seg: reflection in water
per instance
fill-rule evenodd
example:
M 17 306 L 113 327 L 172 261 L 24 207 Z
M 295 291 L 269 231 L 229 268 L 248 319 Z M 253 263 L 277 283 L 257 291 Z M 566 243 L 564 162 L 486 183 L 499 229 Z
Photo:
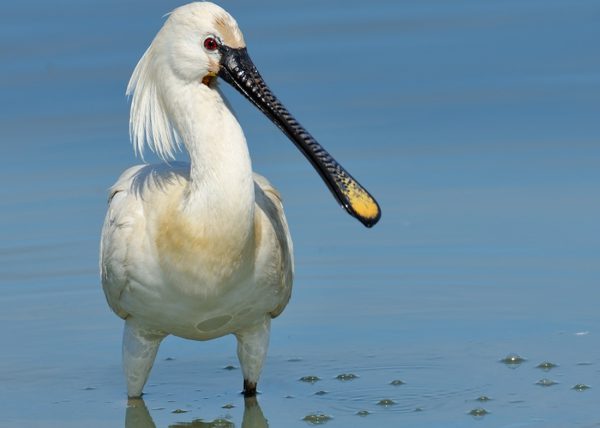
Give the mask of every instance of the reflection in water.
M 125 419 L 125 428 L 155 428 L 156 426 L 153 421 L 143 399 L 129 399 L 128 401 Z
M 130 399 L 128 402 L 125 419 L 125 428 L 157 428 L 147 408 L 143 399 Z M 259 404 L 255 397 L 244 398 L 244 413 L 241 428 L 267 428 L 268 424 L 263 414 Z M 214 428 L 218 427 L 227 428 L 231 428 L 236 427 L 234 423 L 225 419 L 217 419 L 213 421 L 207 422 L 200 419 L 197 419 L 190 422 L 181 422 L 171 425 L 170 428 Z

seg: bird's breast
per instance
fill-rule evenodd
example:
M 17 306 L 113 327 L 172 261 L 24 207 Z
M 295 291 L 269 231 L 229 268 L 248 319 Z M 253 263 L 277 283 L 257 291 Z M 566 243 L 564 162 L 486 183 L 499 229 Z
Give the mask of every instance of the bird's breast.
M 242 282 L 250 276 L 254 268 L 254 235 L 253 224 L 245 225 L 243 221 L 227 221 L 227 216 L 217 217 L 215 221 L 209 222 L 205 219 L 192 216 L 174 204 L 163 210 L 157 218 L 154 228 L 153 240 L 160 269 L 163 273 L 165 282 L 179 289 L 183 293 L 191 295 L 209 295 Z

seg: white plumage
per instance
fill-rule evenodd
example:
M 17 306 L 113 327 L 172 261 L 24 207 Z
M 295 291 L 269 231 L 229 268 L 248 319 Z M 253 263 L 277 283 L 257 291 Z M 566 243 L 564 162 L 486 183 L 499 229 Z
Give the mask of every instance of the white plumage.
M 125 321 L 123 340 L 123 361 L 129 397 L 140 397 L 162 339 L 169 334 L 196 340 L 206 340 L 229 334 L 236 335 L 246 395 L 254 395 L 268 345 L 271 319 L 282 313 L 290 298 L 293 272 L 292 244 L 279 194 L 265 178 L 253 173 L 244 133 L 217 85 L 217 75 L 229 83 L 262 111 L 293 141 L 317 170 L 341 205 L 369 228 L 379 220 L 380 210 L 376 202 L 291 115 L 267 87 L 248 55 L 243 37 L 234 19 L 225 11 L 210 2 L 188 4 L 173 11 L 134 70 L 127 92 L 132 98 L 130 125 L 131 138 L 136 152 L 141 155 L 146 144 L 164 160 L 172 159 L 181 146 L 189 153 L 190 162 L 136 166 L 125 171 L 110 191 L 108 211 L 102 233 L 100 264 L 105 295 L 112 310 Z
M 237 30 L 235 22 L 225 11 L 210 3 L 194 3 L 175 10 L 136 68 L 128 89 L 133 92 L 131 131 L 134 144 L 140 153 L 144 141 L 162 157 L 172 156 L 178 138 L 190 154 L 191 163 L 141 165 L 127 169 L 111 189 L 109 207 L 102 233 L 101 250 L 102 283 L 109 305 L 126 323 L 123 346 L 123 356 L 129 397 L 140 396 L 161 340 L 169 334 L 196 340 L 205 340 L 235 333 L 239 343 L 238 354 L 246 382 L 256 385 L 266 352 L 271 318 L 281 313 L 290 298 L 293 270 L 292 245 L 279 194 L 266 179 L 253 173 L 243 132 L 218 89 L 201 83 L 203 76 L 209 73 L 210 59 L 202 49 L 189 48 L 189 39 L 201 42 L 204 34 L 218 33 L 214 21 L 224 21 Z M 181 61 L 185 62 L 186 56 L 195 56 L 196 65 L 181 70 Z M 181 35 L 181 26 L 192 34 Z M 174 58 L 173 50 L 181 55 Z

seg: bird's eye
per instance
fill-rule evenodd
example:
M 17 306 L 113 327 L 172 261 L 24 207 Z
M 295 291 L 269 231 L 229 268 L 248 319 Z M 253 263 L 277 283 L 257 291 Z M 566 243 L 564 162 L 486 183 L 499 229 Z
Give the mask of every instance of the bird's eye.
M 213 37 L 207 37 L 204 41 L 204 48 L 209 51 L 214 51 L 218 48 L 218 44 L 217 40 Z

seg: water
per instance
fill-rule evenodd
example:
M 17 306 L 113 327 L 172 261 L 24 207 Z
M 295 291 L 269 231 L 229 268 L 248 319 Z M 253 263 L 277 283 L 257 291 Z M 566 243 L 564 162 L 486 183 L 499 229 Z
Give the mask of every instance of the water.
M 330 426 L 396 426 L 591 427 L 600 423 L 597 405 L 600 395 L 599 294 L 600 268 L 600 112 L 599 1 L 440 1 L 222 2 L 240 22 L 253 58 L 270 86 L 311 132 L 379 199 L 384 215 L 375 229 L 367 230 L 340 209 L 303 157 L 270 123 L 230 89 L 226 90 L 248 136 L 255 169 L 268 177 L 282 192 L 296 248 L 297 273 L 292 301 L 275 325 L 257 402 L 244 403 L 233 338 L 200 343 L 168 338 L 162 345 L 143 403 L 126 403 L 120 365 L 121 322 L 106 306 L 97 275 L 97 248 L 108 188 L 123 169 L 136 162 L 127 137 L 128 104 L 123 92 L 131 70 L 161 24 L 161 16 L 179 3 L 168 1 L 38 2 L 5 4 L 0 19 L 0 158 L 0 320 L 4 326 L 0 362 L 0 427 L 205 426 L 310 426 L 312 420 Z M 507 365 L 500 360 L 515 353 L 525 361 Z M 304 376 L 318 376 L 318 382 L 300 382 Z M 545 361 L 557 365 L 548 369 L 535 367 Z M 341 380 L 336 377 L 351 374 L 357 378 Z

